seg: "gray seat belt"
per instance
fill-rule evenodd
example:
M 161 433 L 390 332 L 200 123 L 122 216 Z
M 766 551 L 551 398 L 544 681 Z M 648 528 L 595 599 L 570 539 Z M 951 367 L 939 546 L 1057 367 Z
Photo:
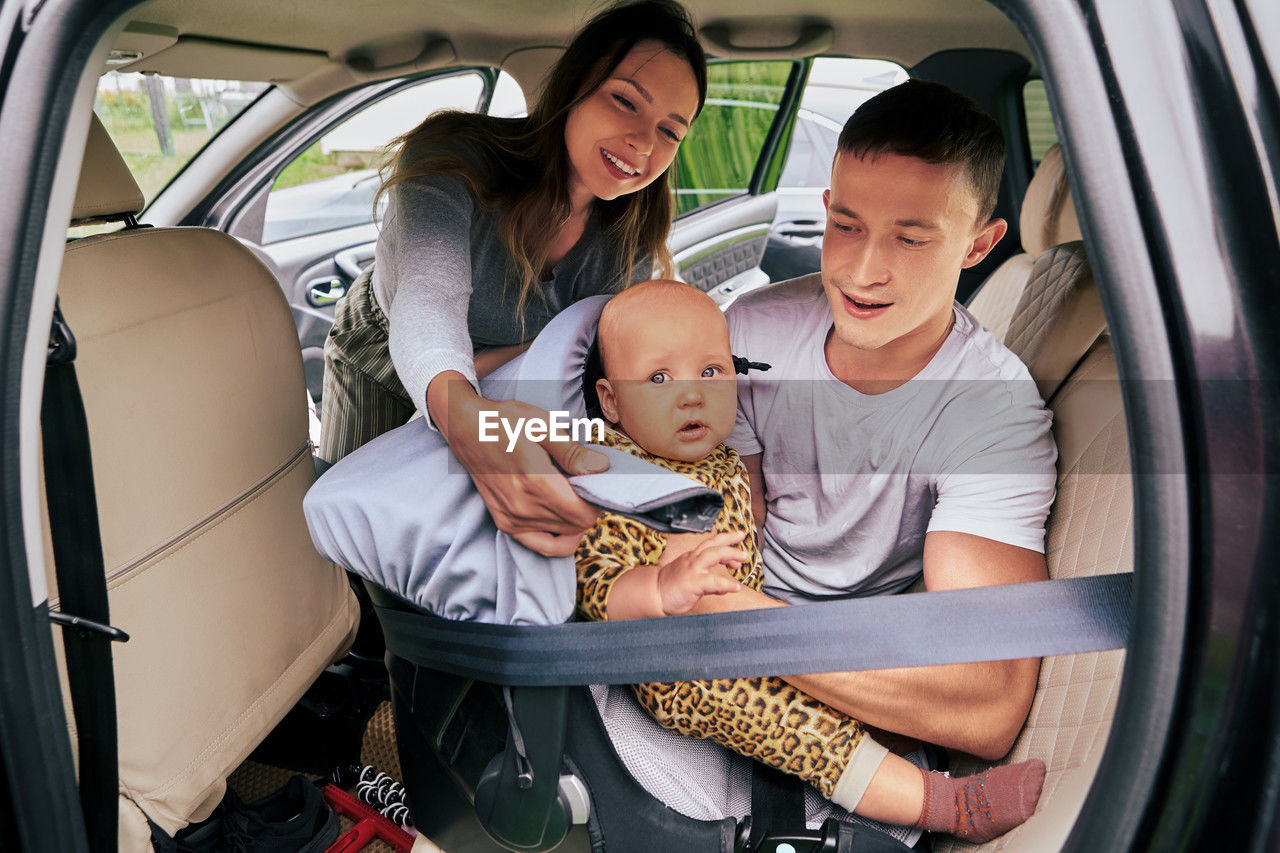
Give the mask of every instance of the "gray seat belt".
M 547 626 L 520 626 L 448 620 L 410 606 L 377 605 L 389 652 L 411 663 L 481 681 L 516 686 L 615 684 L 879 669 L 1034 657 L 1122 648 L 1127 644 L 1132 618 L 1132 572 L 998 586 L 842 600 L 756 610 L 615 622 L 572 623 Z

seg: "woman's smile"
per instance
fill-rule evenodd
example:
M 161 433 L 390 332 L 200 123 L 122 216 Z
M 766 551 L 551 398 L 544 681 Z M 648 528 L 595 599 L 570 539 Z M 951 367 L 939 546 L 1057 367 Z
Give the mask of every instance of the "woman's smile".
M 564 131 L 573 187 L 571 193 L 576 205 L 595 199 L 609 200 L 643 189 L 668 169 L 698 109 L 698 85 L 688 61 L 656 41 L 641 41 L 625 56 L 610 76 L 570 110 Z
M 632 179 L 636 177 L 640 174 L 640 169 L 633 165 L 625 159 L 606 148 L 601 147 L 600 151 L 608 169 L 616 174 L 619 179 Z

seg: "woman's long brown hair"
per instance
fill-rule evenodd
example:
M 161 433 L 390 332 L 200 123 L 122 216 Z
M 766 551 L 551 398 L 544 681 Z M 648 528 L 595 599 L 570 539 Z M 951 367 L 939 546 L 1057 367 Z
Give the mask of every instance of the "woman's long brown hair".
M 531 293 L 543 294 L 538 284 L 549 253 L 551 239 L 572 215 L 569 194 L 571 168 L 563 137 L 569 111 L 597 90 L 638 42 L 656 40 L 689 63 L 697 84 L 699 113 L 705 100 L 707 81 L 705 56 L 686 10 L 674 0 L 643 0 L 610 7 L 596 15 L 576 36 L 551 71 L 528 118 L 506 119 L 461 112 L 439 112 L 391 144 L 398 149 L 378 196 L 407 180 L 442 172 L 456 175 L 465 182 L 479 205 L 501 211 L 499 235 L 519 278 L 518 312 L 522 313 Z M 672 273 L 672 258 L 665 244 L 673 214 L 669 169 L 642 190 L 608 201 L 596 200 L 606 238 L 620 252 L 622 283 L 630 283 L 636 258 L 641 252 L 654 258 L 654 273 L 668 278 Z

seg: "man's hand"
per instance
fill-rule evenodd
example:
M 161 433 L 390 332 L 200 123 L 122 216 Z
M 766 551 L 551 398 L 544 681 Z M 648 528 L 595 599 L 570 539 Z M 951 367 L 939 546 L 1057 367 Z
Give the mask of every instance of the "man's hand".
M 869 725 L 994 760 L 1008 752 L 1025 720 L 1035 693 L 1039 658 L 867 671 L 822 673 L 784 676 L 795 687 Z M 1044 580 L 1048 575 L 1043 554 L 967 534 L 936 530 L 926 536 L 924 559 L 926 588 L 930 591 Z M 735 594 L 702 597 L 693 612 L 718 612 L 785 605 L 764 594 L 743 586 Z
M 730 573 L 750 557 L 744 549 L 734 547 L 742 542 L 745 536 L 744 532 L 707 535 L 700 544 L 672 559 L 660 563 L 656 575 L 657 594 L 662 616 L 687 614 L 704 596 L 729 594 L 738 590 L 741 585 Z
M 428 412 L 462 465 L 468 471 L 498 528 L 536 552 L 549 556 L 571 556 L 585 530 L 595 523 L 599 511 L 574 494 L 562 470 L 571 474 L 597 473 L 608 468 L 608 458 L 575 442 L 530 441 L 521 433 L 508 453 L 506 435 L 496 442 L 479 441 L 479 411 L 497 411 L 497 417 L 514 424 L 519 418 L 549 419 L 547 411 L 516 401 L 489 401 L 479 396 L 461 374 L 450 371 L 438 375 L 429 386 L 427 396 Z
M 870 671 L 796 676 L 785 679 L 814 696 L 872 725 L 993 760 L 1007 754 L 1024 723 L 1034 697 L 1039 667 L 1039 658 Z M 968 534 L 937 530 L 926 535 L 924 550 L 924 578 L 927 591 L 933 591 L 1035 581 L 1048 578 L 1044 554 Z

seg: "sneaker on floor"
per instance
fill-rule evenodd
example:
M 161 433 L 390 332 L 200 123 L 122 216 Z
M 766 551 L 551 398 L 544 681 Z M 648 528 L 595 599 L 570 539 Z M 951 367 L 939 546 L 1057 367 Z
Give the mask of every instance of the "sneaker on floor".
M 320 790 L 302 775 L 296 775 L 279 791 L 247 804 L 229 789 L 223 804 L 223 848 L 246 853 L 322 853 L 337 839 L 339 832 L 339 818 L 324 801 Z
M 154 853 L 218 853 L 225 849 L 223 841 L 223 810 L 220 804 L 211 817 L 200 823 L 190 825 L 179 832 L 170 843 L 167 837 L 157 837 L 154 829 L 152 840 Z

